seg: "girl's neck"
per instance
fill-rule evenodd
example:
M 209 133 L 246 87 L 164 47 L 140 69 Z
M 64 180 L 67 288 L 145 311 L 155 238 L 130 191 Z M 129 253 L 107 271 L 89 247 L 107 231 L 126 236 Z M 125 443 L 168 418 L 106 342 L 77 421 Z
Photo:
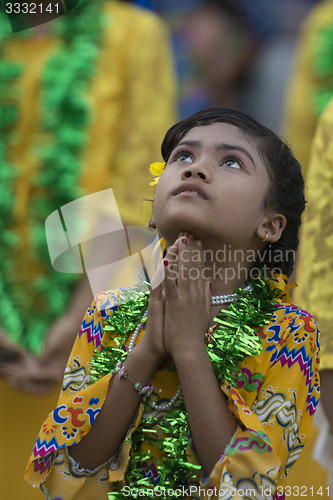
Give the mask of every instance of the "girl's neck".
M 246 284 L 244 280 L 239 280 L 235 279 L 225 283 L 221 282 L 221 280 L 212 280 L 211 295 L 214 296 L 221 295 L 225 295 L 234 293 L 237 289 L 246 287 Z M 215 323 L 214 319 L 221 309 L 225 309 L 228 308 L 229 303 L 226 303 L 221 305 L 217 304 L 218 305 L 211 305 L 210 312 L 210 326 L 213 326 Z
M 224 280 L 217 278 L 211 280 L 212 285 L 211 286 L 211 296 L 219 295 L 223 295 L 230 294 L 236 291 L 237 289 L 246 287 L 246 279 L 235 276 L 236 277 Z M 235 271 L 230 268 L 225 271 Z

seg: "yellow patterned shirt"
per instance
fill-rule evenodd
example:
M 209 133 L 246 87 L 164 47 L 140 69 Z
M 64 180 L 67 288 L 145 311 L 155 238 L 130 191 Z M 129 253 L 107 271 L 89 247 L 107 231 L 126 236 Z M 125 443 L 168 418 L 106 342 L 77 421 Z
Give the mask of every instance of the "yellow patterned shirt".
M 207 479 L 199 469 L 196 479 L 174 486 L 181 498 L 208 499 L 208 494 L 220 492 L 221 498 L 243 498 L 244 491 L 251 491 L 251 498 L 283 498 L 283 490 L 289 472 L 301 452 L 309 434 L 312 418 L 318 404 L 320 391 L 318 370 L 319 356 L 318 329 L 312 316 L 298 307 L 278 300 L 276 309 L 267 325 L 257 330 L 262 342 L 262 351 L 256 356 L 245 358 L 240 364 L 244 379 L 234 387 L 225 381 L 221 381 L 221 388 L 227 400 L 230 411 L 236 416 L 238 429 L 225 450 L 221 450 L 221 456 Z M 107 319 L 115 308 L 115 299 L 119 291 L 111 291 L 98 295 L 98 303 L 93 302 L 86 314 L 65 371 L 63 385 L 57 408 L 51 412 L 43 424 L 30 458 L 26 473 L 26 480 L 35 486 L 40 485 L 48 500 L 107 500 L 109 491 L 122 491 L 125 498 L 131 495 L 131 485 L 126 483 L 126 470 L 130 460 L 131 440 L 126 439 L 116 455 L 105 464 L 93 471 L 82 470 L 68 455 L 68 447 L 78 442 L 90 429 L 104 402 L 113 375 L 110 373 L 92 384 L 90 370 L 93 350 L 104 342 L 112 345 L 110 333 L 103 330 Z M 168 402 L 178 388 L 179 380 L 176 372 L 166 365 L 159 368 L 153 377 L 152 384 L 160 390 L 159 399 Z M 155 460 L 161 458 L 159 450 L 150 447 L 152 453 L 151 460 L 142 465 L 142 475 L 150 478 L 154 487 L 160 482 Z M 143 416 L 143 402 L 128 432 L 128 439 L 132 436 Z M 194 444 L 189 435 L 188 448 L 188 461 L 199 464 Z M 161 416 L 159 410 L 155 415 L 157 421 Z M 145 334 L 142 330 L 136 342 Z

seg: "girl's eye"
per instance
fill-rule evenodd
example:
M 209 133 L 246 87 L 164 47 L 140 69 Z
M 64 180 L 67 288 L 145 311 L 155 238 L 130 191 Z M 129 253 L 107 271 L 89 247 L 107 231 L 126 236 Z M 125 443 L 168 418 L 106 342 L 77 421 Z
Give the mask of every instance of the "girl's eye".
M 185 162 L 192 163 L 193 161 L 193 156 L 188 150 L 182 149 L 177 149 L 170 157 L 169 163 L 178 162 Z
M 181 153 L 177 155 L 175 159 L 177 161 L 193 162 L 192 161 L 192 159 L 190 155 L 186 153 Z
M 229 159 L 225 161 L 222 163 L 228 167 L 229 167 L 237 169 L 242 169 L 243 167 L 241 162 L 237 160 L 233 159 Z

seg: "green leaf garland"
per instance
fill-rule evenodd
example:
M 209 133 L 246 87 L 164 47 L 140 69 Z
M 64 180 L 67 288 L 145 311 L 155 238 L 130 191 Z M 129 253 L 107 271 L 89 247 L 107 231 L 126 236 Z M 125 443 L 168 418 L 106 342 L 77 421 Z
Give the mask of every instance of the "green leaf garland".
M 17 98 L 19 94 L 16 81 L 24 70 L 23 65 L 4 60 L 3 54 L 0 61 L 0 191 L 0 298 L 2 314 L 1 326 L 15 342 L 33 352 L 38 352 L 53 321 L 65 311 L 74 285 L 78 279 L 78 275 L 61 273 L 52 270 L 45 235 L 44 223 L 46 218 L 59 207 L 85 194 L 78 188 L 83 151 L 87 141 L 87 128 L 91 120 L 90 103 L 85 96 L 96 70 L 96 64 L 102 39 L 104 18 L 100 6 L 102 0 L 81 0 L 75 8 L 51 23 L 54 33 L 61 37 L 60 48 L 47 62 L 43 71 L 41 85 L 41 127 L 48 141 L 36 151 L 40 162 L 39 172 L 34 181 L 37 188 L 29 213 L 31 221 L 30 232 L 34 257 L 43 264 L 46 272 L 38 277 L 23 291 L 16 276 L 15 261 L 21 238 L 13 230 L 14 187 L 17 174 L 15 166 L 8 162 L 8 151 L 18 117 Z M 0 47 L 13 37 L 6 14 L 0 11 Z M 14 35 L 20 37 L 30 36 L 30 30 Z M 40 301 L 38 312 L 32 297 Z
M 218 325 L 208 345 L 208 351 L 216 376 L 220 380 L 225 379 L 233 385 L 236 385 L 241 376 L 241 370 L 237 364 L 247 356 L 254 356 L 260 353 L 261 349 L 261 340 L 257 333 L 258 325 L 262 326 L 268 323 L 276 306 L 275 300 L 282 297 L 282 292 L 276 288 L 272 288 L 269 283 L 260 278 L 251 281 L 251 292 L 239 289 L 237 293 L 238 297 L 236 301 L 230 304 L 228 310 L 221 310 L 220 314 L 214 318 Z

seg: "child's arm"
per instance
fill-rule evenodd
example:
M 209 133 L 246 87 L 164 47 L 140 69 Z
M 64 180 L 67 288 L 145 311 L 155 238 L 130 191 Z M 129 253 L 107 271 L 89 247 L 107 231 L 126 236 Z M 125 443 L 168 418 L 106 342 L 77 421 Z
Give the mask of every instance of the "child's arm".
M 79 443 L 70 447 L 69 452 L 70 456 L 82 467 L 92 470 L 108 460 L 117 452 L 133 420 L 135 414 L 142 398 L 135 390 L 133 384 L 129 379 L 125 380 L 115 376 L 110 383 L 108 392 L 105 401 L 101 410 L 89 432 Z M 128 357 L 125 364 L 126 371 L 131 379 L 140 382 L 143 387 L 148 384 L 161 361 L 160 357 L 149 351 L 143 340 L 135 348 Z
M 115 376 L 110 384 L 106 398 L 101 410 L 91 428 L 90 432 L 77 444 L 70 447 L 70 455 L 82 467 L 89 469 L 94 469 L 112 457 L 118 450 L 130 426 L 142 398 L 135 389 L 132 381 Z M 151 290 L 146 331 L 143 338 L 130 353 L 124 365 L 129 377 L 144 386 L 150 383 L 151 378 L 164 358 L 163 329 L 164 307 L 162 296 L 162 285 Z
M 173 358 L 177 369 L 189 418 L 189 422 L 196 450 L 206 475 L 208 476 L 228 445 L 237 428 L 236 419 L 228 408 L 227 404 L 213 371 L 211 363 L 205 348 L 199 349 L 187 348 L 174 354 Z
M 90 369 L 94 349 L 99 348 L 103 339 L 107 342 L 108 334 L 103 334 L 105 320 L 114 308 L 115 292 L 108 292 L 99 296 L 99 309 L 93 301 L 84 318 L 65 371 L 62 389 L 57 406 L 49 415 L 43 424 L 29 460 L 26 473 L 26 480 L 36 486 L 43 484 L 48 493 L 60 495 L 67 482 L 62 481 L 64 475 L 71 478 L 71 492 L 80 491 L 86 481 L 94 481 L 92 470 L 112 458 L 113 463 L 117 462 L 117 476 L 123 476 L 130 447 L 124 438 L 131 435 L 139 421 L 140 415 L 135 416 L 140 403 L 140 399 L 130 380 L 120 380 L 118 376 L 110 374 L 104 376 L 92 385 Z M 125 366 L 130 378 L 143 384 L 148 381 L 164 355 L 162 333 L 164 306 L 162 298 L 161 287 L 156 287 L 151 294 L 145 335 L 126 361 Z M 68 457 L 67 449 L 78 464 L 82 471 L 77 471 Z M 101 473 L 107 477 L 107 466 L 101 468 Z M 113 457 L 122 445 L 122 452 Z M 67 491 L 66 498 L 74 498 Z M 115 408 L 110 404 L 112 399 Z
M 164 332 L 166 349 L 173 358 L 179 377 L 189 418 L 191 431 L 199 458 L 205 472 L 208 475 L 230 441 L 237 428 L 236 420 L 229 409 L 222 393 L 215 375 L 206 349 L 204 335 L 209 326 L 210 300 L 209 282 L 204 280 L 202 270 L 204 265 L 203 257 L 199 263 L 187 258 L 182 259 L 182 250 L 202 252 L 202 245 L 196 241 L 188 239 L 185 247 L 180 238 L 169 250 L 166 259 L 170 258 L 170 264 L 166 268 L 164 284 L 166 299 Z M 185 276 L 190 264 L 192 268 L 196 265 L 199 272 L 195 274 L 199 279 L 191 279 Z M 173 255 L 178 255 L 178 261 L 175 265 L 171 260 Z

